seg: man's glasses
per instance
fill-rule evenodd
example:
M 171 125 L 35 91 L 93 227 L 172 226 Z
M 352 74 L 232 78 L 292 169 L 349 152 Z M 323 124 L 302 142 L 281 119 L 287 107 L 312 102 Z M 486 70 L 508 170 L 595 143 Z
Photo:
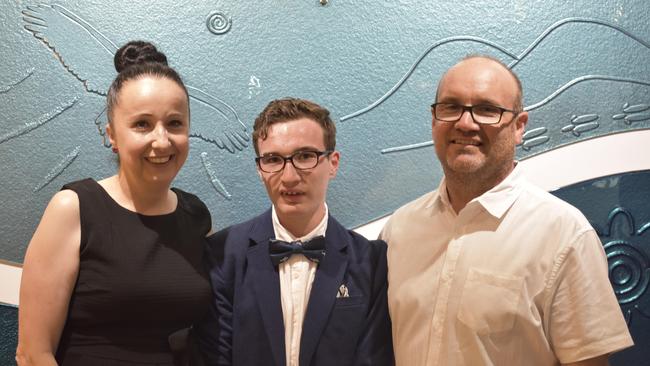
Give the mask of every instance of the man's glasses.
M 275 173 L 283 170 L 287 161 L 291 162 L 295 169 L 300 170 L 306 170 L 314 168 L 319 164 L 320 158 L 322 155 L 328 156 L 334 151 L 329 150 L 325 151 L 297 151 L 287 157 L 275 154 L 266 154 L 255 158 L 256 163 L 261 171 L 269 173 Z
M 509 112 L 516 115 L 520 112 L 488 104 L 484 104 L 469 106 L 460 105 L 451 103 L 435 103 L 431 105 L 433 115 L 435 119 L 446 122 L 457 122 L 465 111 L 469 111 L 474 121 L 480 124 L 496 124 L 500 122 L 504 112 Z

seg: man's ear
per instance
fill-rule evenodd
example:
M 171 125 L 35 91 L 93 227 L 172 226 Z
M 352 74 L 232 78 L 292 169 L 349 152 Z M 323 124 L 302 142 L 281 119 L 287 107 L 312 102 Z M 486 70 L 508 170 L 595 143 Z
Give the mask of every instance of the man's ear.
M 339 167 L 340 153 L 341 152 L 335 151 L 330 154 L 329 158 L 330 168 L 330 173 L 329 171 L 330 178 L 335 178 Z
M 514 120 L 515 126 L 514 125 L 515 131 L 515 138 L 516 144 L 521 144 L 523 139 L 523 135 L 525 131 L 525 126 L 527 125 L 528 119 L 528 112 L 524 111 L 517 116 L 515 122 Z

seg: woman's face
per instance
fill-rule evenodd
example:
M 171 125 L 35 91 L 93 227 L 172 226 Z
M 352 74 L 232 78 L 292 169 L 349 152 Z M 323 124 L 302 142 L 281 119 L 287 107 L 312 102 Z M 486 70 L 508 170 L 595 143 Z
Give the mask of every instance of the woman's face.
M 118 150 L 120 165 L 120 174 L 124 175 L 128 181 L 134 183 L 170 185 L 187 158 L 189 147 L 189 109 L 187 96 L 182 88 L 175 82 L 164 77 L 144 76 L 124 82 L 112 112 L 112 121 L 107 128 L 111 144 Z

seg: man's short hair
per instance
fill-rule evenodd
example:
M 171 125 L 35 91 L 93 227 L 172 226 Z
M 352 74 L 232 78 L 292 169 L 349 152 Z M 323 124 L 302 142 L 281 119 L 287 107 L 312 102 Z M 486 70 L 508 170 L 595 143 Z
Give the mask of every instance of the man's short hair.
M 510 67 L 497 58 L 489 55 L 477 54 L 469 54 L 456 63 L 454 66 L 462 62 L 470 59 L 479 58 L 486 59 L 494 62 L 498 64 L 504 68 L 513 77 L 516 82 L 517 88 L 517 92 L 515 96 L 514 104 L 513 109 L 517 112 L 523 112 L 523 91 L 522 84 L 519 78 Z M 441 82 L 439 82 L 437 91 L 436 92 L 436 103 L 438 100 L 438 96 L 440 88 Z M 448 71 L 442 75 L 440 81 L 443 80 Z
M 302 118 L 307 118 L 312 120 L 319 124 L 323 130 L 325 150 L 334 150 L 336 143 L 336 128 L 334 123 L 330 117 L 330 112 L 325 108 L 315 103 L 308 100 L 295 98 L 284 98 L 271 101 L 259 115 L 255 120 L 252 136 L 254 146 L 256 154 L 259 156 L 258 141 L 266 139 L 270 126 L 276 123 L 286 122 Z

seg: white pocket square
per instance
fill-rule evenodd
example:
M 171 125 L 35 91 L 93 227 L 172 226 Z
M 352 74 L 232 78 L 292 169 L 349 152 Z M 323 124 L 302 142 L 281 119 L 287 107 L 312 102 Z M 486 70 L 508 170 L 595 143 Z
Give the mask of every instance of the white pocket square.
M 348 289 L 343 283 L 339 288 L 336 297 L 339 298 L 345 298 L 349 297 Z

